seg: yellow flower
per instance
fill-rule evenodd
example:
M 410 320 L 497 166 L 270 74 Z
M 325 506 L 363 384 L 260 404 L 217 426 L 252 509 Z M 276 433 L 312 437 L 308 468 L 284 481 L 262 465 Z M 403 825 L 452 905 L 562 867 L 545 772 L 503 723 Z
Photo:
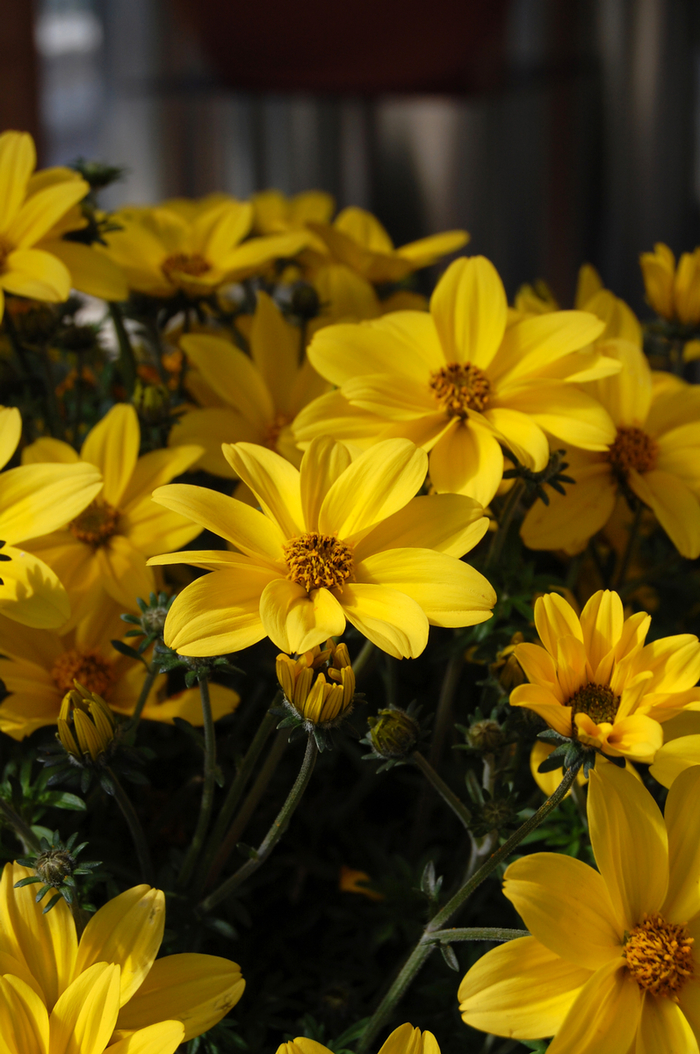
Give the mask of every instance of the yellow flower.
M 531 683 L 516 687 L 510 697 L 510 705 L 527 707 L 540 715 L 554 730 L 613 756 L 625 756 L 640 762 L 651 762 L 663 741 L 662 723 L 690 706 L 700 709 L 700 689 L 695 688 L 700 672 L 700 643 L 695 635 L 685 634 L 663 638 L 643 645 L 652 620 L 644 611 L 625 619 L 619 594 L 603 589 L 592 596 L 578 618 L 571 606 L 555 592 L 536 599 L 535 624 L 543 646 L 527 643 L 519 644 L 514 651 Z
M 546 466 L 550 453 L 544 429 L 561 439 L 593 450 L 604 450 L 614 438 L 614 428 L 598 403 L 566 381 L 581 381 L 619 368 L 590 346 L 603 330 L 603 323 L 587 312 L 559 312 L 521 320 L 506 328 L 507 306 L 503 285 L 493 265 L 482 257 L 455 260 L 442 277 L 431 299 L 430 312 L 395 312 L 376 321 L 325 328 L 315 335 L 308 356 L 318 372 L 340 388 L 316 401 L 300 413 L 294 425 L 295 436 L 303 443 L 324 431 L 353 442 L 365 443 L 391 436 L 405 436 L 430 451 L 430 478 L 437 491 L 468 494 L 486 506 L 496 492 L 503 474 L 502 441 L 528 468 L 539 471 Z
M 87 690 L 76 681 L 77 686 L 67 692 L 62 702 L 57 724 L 57 736 L 66 753 L 79 762 L 85 759 L 94 763 L 98 762 L 111 752 L 115 739 L 116 722 L 109 708 L 100 695 Z
M 372 214 L 360 208 L 349 207 L 341 211 L 332 224 L 307 221 L 308 227 L 324 242 L 327 257 L 337 263 L 343 264 L 371 283 L 378 284 L 398 281 L 414 271 L 434 263 L 443 256 L 463 248 L 469 239 L 467 232 L 459 230 L 444 232 L 395 248 L 386 230 Z M 326 262 L 323 255 L 316 261 L 317 248 L 315 244 L 305 255 L 312 267 Z
M 392 1032 L 380 1049 L 379 1054 L 440 1054 L 440 1048 L 434 1035 L 428 1031 L 422 1032 L 408 1023 L 404 1023 Z M 316 1041 L 303 1037 L 298 1037 L 291 1041 L 281 1044 L 278 1048 L 276 1054 L 333 1054 L 328 1048 Z
M 0 548 L 0 613 L 27 626 L 56 628 L 70 616 L 70 603 L 65 589 L 52 569 L 40 559 L 17 547 L 20 543 L 36 539 L 60 527 L 82 513 L 101 488 L 99 476 L 90 465 L 63 465 L 50 467 L 38 465 L 16 467 L 0 474 L 0 542 L 4 543 Z M 22 428 L 21 415 L 17 409 L 0 407 L 0 469 L 7 463 L 18 445 Z
M 50 252 L 36 246 L 69 210 L 89 192 L 89 185 L 80 178 L 51 183 L 30 194 L 30 181 L 37 160 L 34 145 L 30 134 L 10 131 L 0 135 L 0 244 L 0 318 L 4 309 L 4 292 L 42 301 L 59 302 L 67 300 L 71 286 L 71 275 L 63 262 Z
M 599 871 L 563 854 L 537 853 L 516 861 L 506 870 L 504 891 L 533 935 L 506 943 L 486 954 L 465 976 L 458 992 L 463 1019 L 470 1026 L 516 1039 L 554 1037 L 548 1054 L 668 1054 L 697 1052 L 700 1035 L 700 960 L 697 939 L 700 935 L 700 902 L 698 870 L 700 766 L 688 771 L 675 782 L 668 795 L 665 819 L 639 779 L 609 763 L 591 772 L 588 809 L 590 836 Z
M 577 481 L 562 495 L 546 485 L 549 506 L 538 500 L 530 509 L 522 525 L 522 537 L 528 548 L 580 551 L 613 514 L 617 496 L 627 488 L 651 510 L 682 556 L 693 559 L 700 554 L 700 390 L 678 379 L 652 373 L 643 352 L 630 342 L 620 340 L 607 345 L 606 354 L 620 362 L 622 372 L 585 386 L 588 392 L 599 400 L 616 431 L 605 449 L 595 453 L 576 449 L 577 443 L 567 450 L 568 475 Z
M 84 512 L 74 516 L 66 529 L 45 536 L 31 544 L 32 551 L 38 554 L 52 567 L 75 600 L 71 625 L 105 600 L 105 592 L 120 604 L 123 611 L 133 611 L 137 597 L 147 598 L 156 588 L 154 576 L 146 564 L 146 557 L 165 548 L 176 548 L 192 540 L 198 532 L 191 522 L 157 507 L 151 500 L 151 491 L 187 469 L 201 456 L 202 448 L 190 446 L 151 452 L 139 458 L 140 432 L 136 411 L 128 404 L 116 404 L 87 435 L 79 455 L 67 444 L 54 439 L 40 439 L 25 449 L 23 459 L 33 470 L 53 474 L 81 461 L 97 468 L 101 474 L 102 488 L 95 500 Z
M 351 707 L 355 691 L 355 676 L 351 666 L 347 646 L 343 644 L 338 645 L 330 638 L 322 651 L 318 645 L 295 660 L 283 653 L 277 656 L 276 663 L 277 678 L 289 707 L 310 726 L 332 724 Z
M 123 269 L 130 289 L 159 298 L 170 298 L 181 292 L 192 298 L 208 297 L 221 285 L 253 274 L 274 259 L 294 256 L 308 241 L 308 235 L 302 231 L 251 239 L 241 244 L 250 231 L 253 218 L 253 205 L 226 198 L 215 197 L 213 201 L 193 202 L 191 210 L 170 202 L 161 207 L 124 209 L 115 214 L 114 221 L 123 228 L 105 235 L 107 255 Z
M 301 345 L 301 330 L 287 323 L 270 297 L 265 292 L 259 292 L 250 332 L 250 357 L 219 336 L 200 333 L 182 336 L 180 344 L 197 373 L 187 372 L 187 384 L 203 408 L 188 411 L 173 428 L 169 440 L 171 446 L 196 443 L 206 450 L 198 465 L 212 473 L 233 478 L 236 473 L 221 452 L 222 442 L 245 441 L 267 446 L 297 464 L 302 458 L 292 435 L 290 424 L 300 409 L 330 387 L 309 364 Z
M 151 559 L 151 564 L 188 563 L 213 571 L 188 586 L 174 601 L 165 625 L 165 643 L 183 655 L 206 656 L 241 650 L 267 636 L 286 653 L 301 653 L 345 631 L 346 619 L 379 647 L 397 657 L 416 657 L 427 643 L 429 625 L 468 626 L 489 619 L 496 596 L 487 579 L 457 558 L 474 546 L 488 527 L 480 505 L 458 496 L 414 497 L 424 481 L 427 455 L 405 439 L 382 442 L 353 461 L 346 446 L 321 437 L 306 451 L 299 470 L 267 448 L 242 443 L 224 446 L 224 455 L 258 500 L 262 511 L 205 488 L 181 485 L 157 489 L 154 499 L 226 539 L 239 551 L 182 552 Z
M 115 985 L 114 1001 L 110 998 L 104 1024 L 105 1034 L 103 1046 L 93 1048 L 100 1054 L 110 1040 L 123 1041 L 132 1033 L 162 1021 L 178 1021 L 184 1025 L 184 1041 L 197 1036 L 217 1023 L 241 998 L 245 985 L 239 966 L 230 960 L 203 954 L 176 954 L 155 960 L 163 937 L 165 914 L 164 892 L 141 884 L 113 898 L 90 919 L 79 941 L 71 912 L 62 898 L 46 916 L 35 900 L 31 885 L 15 890 L 14 883 L 35 873 L 17 863 L 5 865 L 0 882 L 0 959 L 2 975 L 12 975 L 28 986 L 50 1014 L 83 979 L 94 978 L 96 969 L 109 970 L 110 986 Z M 16 1054 L 29 1054 L 26 1047 Z
M 677 321 L 683 325 L 694 326 L 700 323 L 700 248 L 696 248 L 692 253 L 682 253 L 677 266 L 673 252 L 664 243 L 655 243 L 654 251 L 641 254 L 640 263 L 648 302 L 658 315 L 670 321 Z
M 125 627 L 119 616 L 120 606 L 105 596 L 99 606 L 71 630 L 60 635 L 49 630 L 18 626 L 0 617 L 3 656 L 0 660 L 0 677 L 9 693 L 0 706 L 0 730 L 18 741 L 41 727 L 56 725 L 65 693 L 74 687 L 74 678 L 86 689 L 101 696 L 114 712 L 128 717 L 133 711 L 143 683 L 144 669 L 142 664 L 116 651 L 111 644 L 112 639 L 121 639 Z M 189 689 L 171 697 L 167 693 L 167 675 L 156 678 L 142 714 L 144 719 L 172 723 L 173 717 L 182 717 L 194 725 L 202 725 L 202 711 L 198 688 Z M 212 683 L 209 688 L 215 720 L 235 710 L 240 700 L 234 691 Z
M 334 198 L 326 192 L 310 190 L 288 198 L 279 191 L 271 189 L 255 193 L 251 199 L 254 212 L 253 228 L 257 234 L 268 235 L 303 229 L 309 221 L 325 224 L 330 222 L 335 206 Z

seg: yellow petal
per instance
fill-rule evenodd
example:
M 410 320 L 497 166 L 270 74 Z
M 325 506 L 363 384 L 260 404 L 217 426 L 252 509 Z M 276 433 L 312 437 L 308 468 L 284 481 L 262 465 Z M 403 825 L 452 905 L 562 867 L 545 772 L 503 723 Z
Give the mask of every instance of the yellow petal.
M 20 249 L 29 249 L 45 236 L 69 209 L 89 193 L 89 185 L 82 179 L 59 182 L 43 188 L 27 198 L 7 230 L 6 235 L 10 243 Z
M 300 466 L 300 490 L 304 524 L 307 530 L 314 531 L 318 530 L 318 520 L 320 509 L 327 494 L 334 482 L 351 464 L 352 458 L 348 448 L 343 444 L 335 441 L 327 435 L 313 440 L 304 455 Z
M 583 634 L 579 620 L 571 605 L 557 593 L 553 592 L 538 598 L 534 607 L 535 623 L 540 640 L 552 656 L 557 656 L 559 638 L 570 634 L 583 643 Z
M 203 718 L 200 692 L 198 688 L 186 689 L 160 702 L 157 698 L 149 699 L 142 713 L 142 719 L 172 723 L 175 717 L 182 718 L 197 728 L 203 726 Z M 240 696 L 234 691 L 216 683 L 210 683 L 209 688 L 211 708 L 214 721 L 234 712 L 240 703 Z M 135 695 L 131 694 L 129 701 L 129 706 L 123 709 L 117 706 L 114 695 L 110 700 L 110 707 L 128 715 L 133 712 Z
M 566 474 L 575 479 L 575 484 L 564 484 L 566 492 L 564 496 L 546 485 L 549 506 L 540 500 L 536 501 L 527 512 L 521 528 L 521 534 L 524 544 L 531 549 L 563 549 L 575 553 L 584 548 L 591 537 L 603 528 L 613 514 L 617 493 L 617 485 L 607 462 L 593 463 L 587 467 L 566 470 Z
M 647 358 L 639 347 L 628 341 L 618 340 L 606 342 L 604 346 L 605 354 L 621 363 L 621 370 L 618 374 L 598 380 L 590 385 L 588 390 L 602 403 L 617 427 L 644 427 L 648 416 L 652 398 L 652 374 Z
M 300 231 L 250 239 L 222 257 L 219 263 L 227 279 L 231 281 L 251 275 L 263 265 L 275 259 L 284 259 L 293 257 L 305 247 L 310 237 L 308 231 Z
M 4 472 L 0 478 L 0 538 L 8 542 L 15 543 L 35 538 L 61 528 L 85 509 L 101 489 L 101 478 L 92 466 L 84 464 L 35 464 L 21 466 Z
M 103 498 L 112 505 L 118 507 L 136 466 L 140 442 L 140 431 L 137 414 L 133 406 L 126 404 L 116 404 L 89 432 L 81 448 L 81 456 L 83 460 L 97 467 L 102 474 L 104 481 Z
M 548 1050 L 549 1054 L 566 1054 L 574 1050 L 579 1054 L 619 1054 L 623 1051 L 628 1053 L 638 1030 L 642 1005 L 641 990 L 622 966 L 624 961 L 621 957 L 599 969 L 584 986 L 562 1024 Z
M 445 365 L 433 319 L 424 312 L 395 312 L 379 320 L 352 325 L 342 324 L 327 327 L 316 333 L 308 349 L 308 357 L 317 372 L 339 387 L 356 376 L 390 374 L 412 379 L 415 383 L 429 385 L 430 371 Z
M 275 409 L 270 393 L 260 373 L 250 358 L 228 341 L 205 334 L 188 334 L 181 338 L 180 345 L 188 357 L 196 366 L 206 383 L 226 402 L 257 428 L 263 431 L 274 419 Z
M 35 249 L 22 249 L 11 252 L 6 258 L 3 272 L 0 276 L 0 284 L 5 291 L 19 296 L 51 302 L 60 302 L 67 299 L 71 288 L 71 277 L 69 271 L 59 259 L 46 251 Z
M 242 481 L 247 484 L 256 496 L 264 512 L 279 528 L 286 539 L 291 538 L 303 533 L 304 525 L 301 503 L 299 471 L 285 459 L 275 452 L 259 445 L 240 443 L 234 445 L 224 444 L 222 452 Z
M 345 382 L 342 387 L 342 394 L 351 404 L 372 413 L 395 421 L 412 420 L 435 412 L 436 404 L 425 377 L 420 381 L 410 377 L 393 374 L 363 374 Z
M 126 1030 L 142 1028 L 155 1020 L 170 1019 L 181 1021 L 185 1027 L 185 1042 L 206 1031 L 223 1018 L 242 996 L 245 985 L 238 964 L 227 959 L 209 955 L 185 953 L 158 958 L 137 994 L 121 1010 L 118 1021 L 118 1028 Z
M 651 914 L 659 910 L 665 898 L 669 881 L 667 832 L 657 805 L 642 784 L 625 771 L 612 764 L 595 767 L 589 778 L 588 814 L 591 840 L 598 867 L 605 880 L 616 915 L 624 920 L 625 929 L 630 930 L 641 921 L 645 912 Z
M 179 1021 L 161 1021 L 141 1029 L 109 1046 L 109 1054 L 175 1054 L 176 1049 L 184 1040 L 185 1031 L 183 1024 Z
M 452 557 L 424 548 L 397 548 L 371 555 L 356 567 L 357 581 L 387 586 L 411 597 L 426 614 L 430 624 L 449 627 L 459 627 L 478 624 L 490 618 L 497 598 L 494 590 L 486 578 L 469 565 Z
M 546 466 L 549 459 L 549 445 L 543 431 L 526 413 L 503 407 L 494 406 L 485 412 L 485 418 L 498 434 L 503 437 L 508 448 L 520 462 L 533 471 L 541 472 Z
M 2 468 L 12 456 L 20 440 L 22 428 L 22 421 L 20 411 L 14 407 L 0 407 L 0 468 Z
M 689 559 L 695 559 L 700 553 L 700 500 L 680 479 L 658 469 L 641 474 L 632 469 L 629 475 L 629 485 L 636 495 L 652 509 L 660 523 L 681 555 Z
M 123 1006 L 140 986 L 152 966 L 163 938 L 165 915 L 165 898 L 162 891 L 141 885 L 132 888 L 111 899 L 90 919 L 80 940 L 75 970 L 76 975 L 97 962 L 117 963 L 121 968 L 119 1005 Z
M 618 594 L 609 590 L 600 590 L 588 600 L 581 613 L 580 620 L 584 643 L 590 664 L 596 675 L 595 680 L 599 683 L 607 683 L 611 669 L 604 671 L 600 668 L 603 661 L 617 644 L 621 636 L 624 619 L 622 602 Z
M 427 471 L 427 454 L 408 440 L 393 439 L 381 442 L 359 456 L 331 486 L 319 511 L 319 530 L 325 533 L 337 533 L 339 537 L 346 538 L 372 526 L 405 506 L 421 487 Z
M 134 610 L 137 598 L 146 599 L 156 587 L 153 573 L 147 565 L 145 556 L 131 544 L 128 538 L 121 535 L 114 535 L 105 546 L 98 549 L 92 558 L 97 564 L 103 587 L 115 601 L 119 603 L 124 610 Z
M 202 448 L 196 445 L 189 446 L 179 445 L 173 449 L 162 449 L 149 452 L 138 459 L 126 490 L 121 497 L 121 507 L 126 513 L 130 513 L 138 503 L 149 500 L 154 489 L 170 482 L 170 480 L 191 468 L 201 455 Z
M 454 425 L 442 434 L 433 448 L 430 457 L 430 480 L 439 493 L 459 493 L 473 498 L 485 507 L 489 504 L 502 480 L 503 468 L 503 455 L 500 445 L 488 429 L 470 421 L 464 422 L 455 420 Z
M 165 637 L 167 645 L 182 654 L 200 656 L 227 654 L 250 646 L 267 635 L 259 614 L 260 598 L 266 585 L 279 575 L 263 567 L 253 565 L 246 571 L 216 571 L 197 580 L 180 593 L 171 607 L 165 626 Z
M 226 539 L 246 554 L 273 565 L 283 560 L 283 547 L 286 540 L 278 526 L 260 512 L 234 499 L 207 488 L 183 484 L 172 484 L 155 490 L 153 494 L 153 500 L 186 517 Z
M 263 291 L 258 291 L 256 308 L 251 328 L 250 343 L 252 360 L 264 381 L 271 396 L 275 409 L 288 412 L 290 397 L 304 352 L 301 346 L 301 330 L 287 322 L 271 297 Z
M 60 463 L 69 464 L 77 464 L 80 460 L 78 453 L 67 443 L 45 435 L 22 449 L 22 464 Z
M 665 821 L 668 832 L 670 877 L 668 891 L 662 910 L 664 917 L 674 922 L 684 922 L 700 913 L 700 890 L 697 877 L 700 872 L 700 815 L 696 805 L 698 790 L 700 786 L 700 766 L 696 766 L 680 774 L 669 791 L 665 808 Z
M 549 366 L 551 362 L 593 342 L 604 331 L 604 324 L 589 312 L 573 311 L 557 311 L 522 320 L 507 329 L 503 342 L 503 348 L 498 360 L 508 362 L 508 367 L 499 378 L 499 394 L 503 387 L 520 384 L 530 379 Z
M 384 651 L 397 658 L 414 658 L 422 653 L 428 641 L 428 619 L 418 604 L 404 593 L 379 585 L 355 583 L 345 585 L 342 594 L 342 606 L 347 619 L 366 637 Z
M 27 133 L 9 131 L 0 135 L 0 230 L 5 231 L 16 215 L 24 198 L 28 181 L 36 164 L 36 154 L 32 137 Z
M 33 990 L 32 986 L 11 972 L 8 976 L 0 976 L 0 1049 L 7 1054 L 49 1054 L 49 1020 L 47 1010 L 40 996 Z
M 91 246 L 64 239 L 52 239 L 43 241 L 42 247 L 62 261 L 70 273 L 73 287 L 83 293 L 112 302 L 126 301 L 128 294 L 128 287 L 123 270 L 104 253 L 95 251 Z
M 587 969 L 596 970 L 611 959 L 620 957 L 623 940 L 623 927 L 615 916 L 603 878 L 598 872 L 582 862 L 571 857 L 554 853 L 535 853 L 518 860 L 506 869 L 503 893 L 512 903 L 534 937 L 557 955 Z M 575 911 L 571 908 L 572 890 L 575 890 Z
M 110 1038 L 116 1023 L 119 1006 L 119 966 L 100 962 L 90 967 L 76 978 L 58 999 L 50 1017 L 51 1045 L 51 1054 L 102 1054 Z
M 411 261 L 416 269 L 433 263 L 443 256 L 457 251 L 469 241 L 469 234 L 462 230 L 450 230 L 426 237 L 399 247 L 396 251 L 399 256 Z
M 439 281 L 431 299 L 430 308 L 442 345 L 446 362 L 470 363 L 483 369 L 488 367 L 500 345 L 505 331 L 507 302 L 501 279 L 492 263 L 484 257 L 478 256 L 471 258 L 462 258 L 453 262 Z
M 538 714 L 546 721 L 549 726 L 564 736 L 572 736 L 572 726 L 571 707 L 562 705 L 552 692 L 537 685 L 526 684 L 517 686 L 511 693 L 509 700 L 511 706 L 523 706 Z
M 317 398 L 299 412 L 292 425 L 295 439 L 302 444 L 320 436 L 332 435 L 336 440 L 354 440 L 360 443 L 363 447 L 376 440 L 382 429 L 386 427 L 388 421 L 351 405 L 342 395 L 341 391 L 333 391 Z
M 584 263 L 579 269 L 574 303 L 577 310 L 583 310 L 588 300 L 589 300 L 604 287 L 599 274 L 595 268 L 589 263 Z
M 581 989 L 591 976 L 591 971 L 560 958 L 531 936 L 507 942 L 488 952 L 472 967 L 461 982 L 458 993 L 463 1020 L 474 1028 L 515 1039 L 533 1039 L 550 1036 L 557 1031 Z
M 71 605 L 67 592 L 56 574 L 45 562 L 28 552 L 6 545 L 1 552 L 10 560 L 0 563 L 0 613 L 8 618 L 27 626 L 39 629 L 55 629 L 63 625 L 70 615 Z
M 538 645 L 526 642 L 516 645 L 514 652 L 515 657 L 522 667 L 529 681 L 556 692 L 558 687 L 557 674 L 554 662 L 550 654 L 545 648 Z M 564 703 L 564 699 L 562 694 L 560 701 Z
M 285 652 L 302 653 L 323 642 L 330 637 L 342 634 L 345 628 L 345 615 L 337 599 L 325 588 L 316 589 L 309 594 L 303 586 L 283 578 L 276 578 L 267 584 L 260 597 L 260 613 L 266 633 L 275 644 Z
M 615 439 L 616 430 L 610 417 L 604 408 L 593 398 L 577 388 L 558 381 L 538 380 L 504 392 L 499 391 L 499 404 L 530 415 L 541 428 L 564 442 L 583 449 L 605 451 Z
M 666 998 L 654 998 L 649 996 L 644 1000 L 635 1050 L 635 1054 L 658 1054 L 662 1052 L 681 1051 L 685 1054 L 698 1054 L 698 1042 L 682 1009 L 671 1000 Z
M 655 754 L 653 763 L 649 770 L 654 779 L 665 787 L 670 788 L 679 775 L 691 767 L 700 765 L 700 734 L 683 736 L 670 742 L 666 742 Z
M 404 508 L 385 519 L 368 533 L 355 547 L 355 559 L 359 561 L 374 553 L 389 549 L 411 547 L 429 548 L 459 558 L 473 548 L 481 540 L 488 529 L 488 519 L 483 514 L 483 506 L 469 497 L 453 494 L 438 494 L 413 498 Z

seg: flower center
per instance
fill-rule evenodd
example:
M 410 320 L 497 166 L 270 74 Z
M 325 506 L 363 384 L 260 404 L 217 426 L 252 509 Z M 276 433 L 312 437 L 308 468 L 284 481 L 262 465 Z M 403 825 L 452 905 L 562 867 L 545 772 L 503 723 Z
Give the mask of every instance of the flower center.
M 582 687 L 569 699 L 568 704 L 572 710 L 572 725 L 575 732 L 577 727 L 574 720 L 576 713 L 585 713 L 597 724 L 604 723 L 612 723 L 616 715 L 620 701 L 620 697 L 616 695 L 609 686 L 590 683 Z
M 112 693 L 116 679 L 112 663 L 102 657 L 97 651 L 72 649 L 59 656 L 51 671 L 51 675 L 57 688 L 64 694 L 74 688 L 74 678 L 89 692 L 93 692 L 107 700 Z
M 647 990 L 656 996 L 674 997 L 694 974 L 695 966 L 693 955 L 693 938 L 689 937 L 686 925 L 669 923 L 660 914 L 644 915 L 643 922 L 633 928 L 624 946 L 622 953 L 630 973 L 641 989 Z
M 281 413 L 277 413 L 273 421 L 266 429 L 264 439 L 264 445 L 270 449 L 277 450 L 277 442 L 282 431 L 292 420 L 292 416 Z
M 352 550 L 350 546 L 333 536 L 310 532 L 292 539 L 284 548 L 285 561 L 289 570 L 288 578 L 302 585 L 308 592 L 323 587 L 328 589 L 337 588 L 342 590 L 343 585 L 353 576 L 354 566 Z
M 658 447 L 655 441 L 643 430 L 636 427 L 624 427 L 618 429 L 615 441 L 609 448 L 606 457 L 610 462 L 616 474 L 625 479 L 632 468 L 640 472 L 647 472 L 655 466 L 658 451 Z
M 120 511 L 105 501 L 95 500 L 75 519 L 69 525 L 70 532 L 79 540 L 86 543 L 94 549 L 100 548 L 117 532 L 120 515 Z
M 165 277 L 175 285 L 179 284 L 176 275 L 183 274 L 198 277 L 211 270 L 211 266 L 201 254 L 176 253 L 167 257 L 161 266 Z
M 431 373 L 430 387 L 440 408 L 449 417 L 467 418 L 469 410 L 482 412 L 488 404 L 490 396 L 490 382 L 482 370 L 470 364 L 450 363 Z

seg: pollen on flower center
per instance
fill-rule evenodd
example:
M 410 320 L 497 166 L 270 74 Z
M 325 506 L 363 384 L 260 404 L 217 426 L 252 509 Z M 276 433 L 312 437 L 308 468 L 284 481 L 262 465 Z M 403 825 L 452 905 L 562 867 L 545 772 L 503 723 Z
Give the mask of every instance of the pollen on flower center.
M 655 441 L 645 432 L 641 429 L 636 427 L 623 427 L 618 429 L 615 441 L 609 448 L 606 457 L 610 462 L 615 472 L 625 479 L 631 468 L 644 473 L 654 467 L 658 453 L 658 447 Z
M 353 576 L 354 567 L 353 554 L 350 546 L 333 536 L 310 532 L 292 539 L 284 548 L 284 554 L 289 572 L 288 578 L 302 585 L 308 592 L 323 587 L 329 589 L 335 588 L 342 589 L 343 585 Z
M 198 277 L 211 270 L 211 266 L 201 254 L 176 253 L 167 257 L 161 266 L 166 278 L 176 284 L 178 280 L 174 276 L 178 274 L 184 274 Z
M 588 683 L 580 689 L 569 699 L 568 704 L 572 710 L 572 725 L 575 732 L 576 726 L 574 719 L 577 713 L 586 713 L 596 724 L 613 722 L 620 704 L 620 697 L 615 694 L 609 686 L 592 683 Z
M 74 688 L 74 678 L 89 692 L 93 692 L 107 700 L 112 693 L 116 679 L 112 664 L 95 650 L 72 649 L 59 656 L 52 669 L 51 675 L 57 688 L 64 694 Z
M 69 528 L 74 537 L 96 549 L 102 546 L 117 532 L 120 515 L 120 511 L 105 501 L 95 500 L 77 517 L 69 524 Z
M 440 408 L 449 417 L 467 418 L 469 410 L 482 412 L 488 404 L 490 396 L 490 382 L 482 370 L 470 364 L 450 363 L 431 373 L 430 387 Z
M 649 991 L 656 996 L 675 997 L 695 972 L 695 966 L 692 948 L 694 941 L 688 934 L 687 925 L 669 923 L 659 913 L 644 916 L 643 922 L 633 928 L 624 946 L 622 954 L 626 960 L 629 971 L 641 989 Z

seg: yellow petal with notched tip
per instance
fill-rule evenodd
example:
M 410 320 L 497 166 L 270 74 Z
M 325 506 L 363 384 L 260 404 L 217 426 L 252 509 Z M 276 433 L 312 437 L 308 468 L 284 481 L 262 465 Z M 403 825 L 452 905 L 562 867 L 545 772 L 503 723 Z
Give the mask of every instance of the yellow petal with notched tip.
M 279 527 L 285 538 L 291 538 L 303 533 L 304 523 L 301 504 L 299 471 L 285 459 L 273 451 L 259 445 L 240 443 L 234 445 L 224 444 L 223 453 L 242 481 L 247 484 L 256 496 L 263 510 Z
M 559 638 L 569 634 L 583 642 L 583 634 L 579 620 L 572 606 L 562 597 L 556 593 L 550 593 L 536 599 L 534 611 L 536 628 L 541 641 L 552 656 L 557 656 L 557 642 Z
M 63 625 L 70 616 L 71 608 L 69 596 L 55 572 L 43 561 L 34 555 L 18 548 L 5 546 L 0 553 L 10 559 L 0 562 L 0 614 L 24 625 L 38 629 L 56 629 Z
M 75 967 L 76 975 L 97 962 L 117 963 L 121 969 L 119 1005 L 124 1005 L 139 987 L 150 970 L 162 942 L 165 917 L 165 898 L 162 891 L 141 885 L 124 892 L 108 901 L 89 921 L 81 938 Z
M 176 1019 L 184 1024 L 186 1041 L 206 1031 L 223 1018 L 242 996 L 245 985 L 238 964 L 227 959 L 209 955 L 186 953 L 167 956 L 157 960 L 138 992 L 121 1010 L 118 1021 L 118 1029 L 135 1029 L 144 1027 L 155 1019 Z
M 503 339 L 506 323 L 507 301 L 502 282 L 493 264 L 484 257 L 478 256 L 471 258 L 462 258 L 453 262 L 439 281 L 430 301 L 430 311 L 437 329 L 447 363 L 470 363 L 484 370 L 488 368 Z
M 503 944 L 482 956 L 461 981 L 458 993 L 461 1014 L 465 1022 L 475 1028 L 516 1039 L 549 1037 L 558 1030 L 582 987 L 591 978 L 591 971 L 561 958 L 532 937 L 524 937 Z
M 337 442 L 327 435 L 313 440 L 303 456 L 300 469 L 300 491 L 303 521 L 308 531 L 318 531 L 318 517 L 326 495 L 337 478 L 350 466 L 352 459 L 350 452 L 343 443 Z

